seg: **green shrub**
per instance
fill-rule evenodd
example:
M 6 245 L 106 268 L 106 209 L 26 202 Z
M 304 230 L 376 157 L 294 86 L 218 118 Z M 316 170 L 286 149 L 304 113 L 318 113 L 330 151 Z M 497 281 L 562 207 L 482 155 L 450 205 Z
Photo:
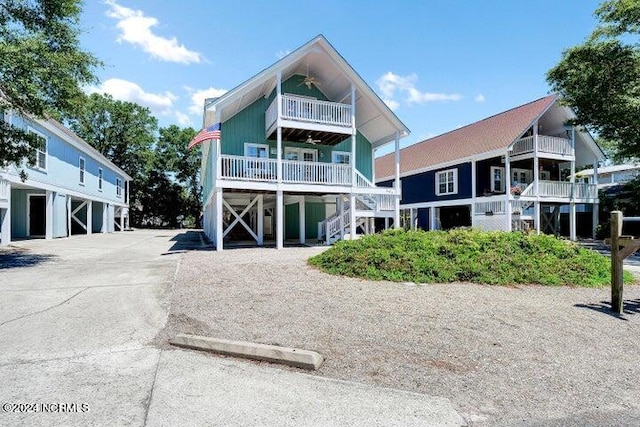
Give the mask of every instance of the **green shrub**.
M 565 240 L 547 235 L 539 235 L 514 232 L 484 232 L 474 229 L 462 228 L 449 231 L 417 231 L 389 230 L 383 233 L 365 236 L 356 241 L 340 241 L 326 251 L 309 259 L 309 263 L 329 273 L 376 280 L 405 281 L 420 283 L 466 281 L 478 283 L 503 285 L 520 284 L 564 285 L 592 287 L 604 286 L 610 284 L 610 262 L 609 258 Z M 632 276 L 625 271 L 625 282 L 632 282 Z

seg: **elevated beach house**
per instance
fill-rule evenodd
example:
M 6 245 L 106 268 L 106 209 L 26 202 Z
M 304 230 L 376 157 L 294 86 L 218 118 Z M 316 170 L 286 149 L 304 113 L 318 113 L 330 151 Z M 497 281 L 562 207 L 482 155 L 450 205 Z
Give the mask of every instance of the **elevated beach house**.
M 329 242 L 373 231 L 373 218 L 397 218 L 399 214 L 399 140 L 410 132 L 405 126 L 322 35 L 312 40 L 219 98 L 207 100 L 204 107 L 204 125 L 220 130 L 220 138 L 202 142 L 201 178 L 203 189 L 203 228 L 218 250 L 231 242 L 260 245 L 270 240 L 279 249 L 288 241 L 298 243 L 309 241 Z M 379 187 L 373 184 L 375 150 L 390 143 L 395 144 L 396 156 L 396 179 L 390 187 Z
M 401 216 L 403 225 L 428 229 L 444 229 L 459 226 L 472 226 L 490 230 L 521 230 L 526 229 L 552 234 L 563 234 L 575 240 L 578 234 L 591 236 L 598 222 L 598 205 L 597 178 L 589 183 L 575 181 L 576 167 L 590 166 L 597 171 L 599 162 L 605 160 L 605 156 L 587 130 L 566 125 L 575 115 L 571 109 L 560 104 L 556 94 L 545 97 L 405 148 L 401 150 L 401 177 L 402 187 Z M 387 155 L 376 160 L 376 182 L 380 185 L 393 185 L 395 162 L 394 155 Z
M 127 228 L 129 220 L 129 184 L 131 177 L 108 160 L 99 152 L 60 123 L 52 119 L 40 120 L 25 117 L 5 111 L 1 119 L 34 134 L 42 141 L 42 147 L 34 148 L 36 161 L 31 167 L 25 163 L 21 168 L 9 166 L 0 170 L 0 243 L 5 245 L 16 239 L 33 238 L 52 238 L 65 237 L 75 234 L 107 233 Z M 29 177 L 23 181 L 20 176 L 20 170 L 24 170 Z

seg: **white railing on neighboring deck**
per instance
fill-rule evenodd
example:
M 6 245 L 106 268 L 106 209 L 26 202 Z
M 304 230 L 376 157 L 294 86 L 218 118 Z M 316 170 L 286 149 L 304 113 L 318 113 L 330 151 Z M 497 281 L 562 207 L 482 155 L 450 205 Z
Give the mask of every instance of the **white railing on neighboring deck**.
M 511 154 L 512 156 L 515 155 L 533 152 L 534 150 L 534 136 L 522 138 L 515 142 Z
M 350 186 L 352 181 L 351 170 L 351 166 L 344 164 L 338 164 L 318 162 L 307 162 L 282 160 L 283 174 L 283 182 L 294 183 L 300 183 Z
M 572 184 L 571 182 L 561 181 L 541 181 L 539 183 L 539 195 L 542 197 L 576 198 L 581 199 L 593 199 L 598 197 L 597 185 L 593 184 L 579 183 Z
M 475 202 L 475 215 L 484 215 L 488 213 L 493 214 L 501 214 L 505 213 L 505 200 L 491 200 L 487 201 Z
M 225 179 L 255 181 L 275 181 L 277 178 L 277 161 L 273 159 L 251 157 L 227 155 L 221 155 L 221 178 Z
M 542 135 L 537 135 L 538 143 L 538 152 L 552 154 L 567 155 L 571 155 L 571 143 L 569 139 Z M 534 136 L 530 136 L 521 139 L 515 142 L 511 154 L 512 156 L 534 152 Z
M 304 121 L 344 127 L 351 127 L 352 114 L 351 113 L 351 105 L 288 95 L 282 95 L 282 118 L 288 120 Z M 277 96 L 267 111 L 271 120 L 273 115 L 277 113 L 268 112 L 276 102 Z M 265 125 L 267 130 L 273 122 L 269 123 L 266 119 Z
M 549 136 L 539 135 L 538 138 L 538 151 L 541 152 L 554 154 L 567 155 L 571 155 L 571 144 L 569 139 Z
M 0 200 L 6 201 L 9 199 L 9 195 L 10 189 L 9 181 L 2 179 L 0 179 Z

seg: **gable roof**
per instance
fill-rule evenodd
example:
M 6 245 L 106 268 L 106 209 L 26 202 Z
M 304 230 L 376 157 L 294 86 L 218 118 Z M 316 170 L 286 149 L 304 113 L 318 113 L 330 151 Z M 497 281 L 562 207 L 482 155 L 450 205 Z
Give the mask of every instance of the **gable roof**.
M 441 164 L 496 150 L 506 149 L 532 126 L 534 122 L 552 106 L 557 99 L 557 95 L 553 94 L 528 103 L 432 138 L 428 139 L 405 148 L 400 151 L 400 159 L 401 175 L 414 171 L 426 169 Z M 395 169 L 394 152 L 376 159 L 375 168 L 376 180 L 391 178 L 395 175 Z
M 243 109 L 262 97 L 268 97 L 277 84 L 277 73 L 280 72 L 283 81 L 296 74 L 305 75 L 308 71 L 321 81 L 320 89 L 330 99 L 337 102 L 350 98 L 351 82 L 356 86 L 356 127 L 376 148 L 394 140 L 397 132 L 400 137 L 407 136 L 410 131 L 326 39 L 323 35 L 319 35 L 275 63 L 221 96 L 205 104 L 205 112 L 215 111 L 215 120 L 223 123 Z

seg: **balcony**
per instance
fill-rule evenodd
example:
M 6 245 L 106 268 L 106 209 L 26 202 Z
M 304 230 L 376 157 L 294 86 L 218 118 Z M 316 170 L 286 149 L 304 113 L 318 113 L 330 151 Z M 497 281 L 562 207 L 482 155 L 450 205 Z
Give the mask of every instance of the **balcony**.
M 310 162 L 282 160 L 282 183 L 345 186 L 352 186 L 352 169 L 350 165 L 318 162 Z M 226 155 L 222 155 L 220 179 L 277 183 L 277 160 L 273 159 Z M 357 178 L 356 187 L 362 184 L 364 178 Z
M 538 135 L 538 152 L 555 155 L 568 156 L 572 155 L 571 143 L 569 139 L 542 135 Z M 534 153 L 534 136 L 531 136 L 522 138 L 514 143 L 511 153 L 512 156 Z
M 538 186 L 538 192 L 540 197 L 548 197 L 572 199 L 596 199 L 598 196 L 598 190 L 597 185 L 593 184 L 579 183 L 574 183 L 563 181 L 540 180 Z M 521 196 L 525 197 L 530 196 L 535 196 L 535 187 L 532 182 L 522 193 Z
M 294 134 L 292 140 L 297 140 L 301 135 L 307 136 L 305 131 L 321 131 L 340 134 L 329 140 L 323 139 L 323 144 L 332 145 L 344 139 L 343 134 L 351 134 L 352 118 L 352 109 L 351 105 L 286 94 L 283 94 L 272 101 L 265 113 L 265 130 L 267 138 L 273 135 L 276 128 L 278 111 L 277 104 L 279 98 L 281 102 L 281 117 L 283 129 L 297 129 L 302 131 Z M 286 130 L 282 137 L 288 137 Z

